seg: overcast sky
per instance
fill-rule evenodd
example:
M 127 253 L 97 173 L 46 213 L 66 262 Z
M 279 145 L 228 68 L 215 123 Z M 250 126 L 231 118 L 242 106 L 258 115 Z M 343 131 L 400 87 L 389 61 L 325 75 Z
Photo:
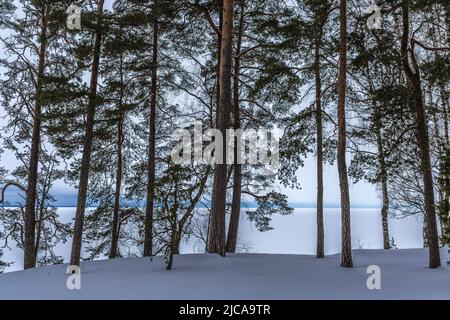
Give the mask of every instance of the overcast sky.
M 301 184 L 302 188 L 301 190 L 288 189 L 280 187 L 280 190 L 289 196 L 289 201 L 293 204 L 304 206 L 313 206 L 316 202 L 316 167 L 314 155 L 310 155 L 305 162 L 305 167 L 300 169 L 297 174 L 298 180 Z M 375 186 L 362 182 L 356 184 L 350 183 L 350 198 L 353 207 L 379 207 L 378 193 Z M 324 200 L 325 206 L 333 207 L 339 205 L 340 199 L 338 172 L 337 167 L 326 165 L 324 168 Z M 75 202 L 76 194 L 76 190 L 60 181 L 55 186 L 53 192 L 58 198 L 63 198 L 70 199 L 69 202 Z M 9 170 L 13 169 L 19 164 L 10 152 L 5 151 L 1 158 L 1 166 L 5 167 Z M 4 115 L 4 110 L 0 106 L 0 129 L 4 126 L 5 122 Z M 111 8 L 113 0 L 106 0 L 106 8 Z M 0 50 L 0 57 L 3 57 L 3 50 Z M 0 68 L 0 74 L 4 73 Z M 346 162 L 349 163 L 349 158 Z M 66 206 L 69 203 L 65 202 Z

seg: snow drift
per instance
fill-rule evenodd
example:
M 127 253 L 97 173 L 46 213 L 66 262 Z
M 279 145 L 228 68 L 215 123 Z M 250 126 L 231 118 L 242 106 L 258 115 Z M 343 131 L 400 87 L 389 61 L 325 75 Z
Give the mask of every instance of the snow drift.
M 424 249 L 386 250 L 354 250 L 355 267 L 351 269 L 339 267 L 340 255 L 335 255 L 320 259 L 307 255 L 243 254 L 231 254 L 224 258 L 216 255 L 198 254 L 175 256 L 174 270 L 166 272 L 164 259 L 158 256 L 152 260 L 144 258 L 105 260 L 81 263 L 81 290 L 68 290 L 66 286 L 67 276 L 67 264 L 50 266 L 0 275 L 0 299 L 264 299 L 450 299 L 450 269 L 445 262 L 442 267 L 433 270 L 427 268 L 428 251 Z M 366 283 L 369 276 L 366 272 L 369 265 L 378 265 L 381 269 L 381 290 L 368 290 Z M 442 249 L 443 259 L 446 259 L 447 252 Z

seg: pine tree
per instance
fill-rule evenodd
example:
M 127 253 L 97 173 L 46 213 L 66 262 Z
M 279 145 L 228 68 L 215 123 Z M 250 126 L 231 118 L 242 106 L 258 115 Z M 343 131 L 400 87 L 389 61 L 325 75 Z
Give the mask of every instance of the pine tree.
M 24 269 L 35 267 L 37 252 L 35 252 L 36 232 L 36 222 L 38 215 L 36 211 L 38 188 L 40 154 L 43 138 L 42 128 L 44 101 L 44 87 L 46 83 L 46 74 L 49 70 L 48 52 L 57 46 L 60 39 L 59 31 L 60 23 L 59 16 L 68 1 L 56 1 L 51 3 L 31 1 L 21 1 L 20 9 L 30 13 L 26 16 L 3 21 L 4 25 L 12 32 L 11 36 L 2 39 L 8 57 L 3 59 L 0 63 L 6 70 L 7 79 L 2 82 L 2 89 L 3 101 L 10 118 L 10 128 L 18 126 L 22 132 L 17 138 L 19 143 L 29 142 L 29 156 L 21 158 L 27 162 L 26 197 L 24 220 Z M 12 11 L 12 6 L 4 8 Z M 27 120 L 31 127 L 27 127 Z M 31 135 L 27 136 L 30 131 Z
M 390 207 L 389 190 L 390 175 L 394 165 L 393 153 L 399 151 L 401 136 L 406 128 L 395 113 L 408 114 L 408 106 L 404 104 L 406 89 L 395 74 L 401 72 L 397 59 L 399 53 L 395 45 L 395 41 L 392 34 L 366 28 L 366 20 L 355 17 L 351 35 L 352 40 L 351 45 L 356 54 L 352 58 L 350 64 L 352 75 L 352 97 L 350 105 L 360 119 L 353 127 L 350 133 L 354 145 L 352 149 L 353 155 L 349 172 L 355 182 L 363 178 L 369 182 L 377 185 L 381 194 L 381 219 L 383 243 L 383 249 L 390 249 L 390 241 L 388 223 L 389 205 Z M 357 93 L 363 92 L 368 98 L 363 102 Z
M 153 5 L 153 35 L 152 58 L 151 94 L 149 125 L 148 150 L 148 173 L 146 211 L 145 231 L 144 248 L 144 256 L 153 256 L 153 217 L 155 192 L 156 150 L 156 119 L 157 97 L 158 68 L 159 26 L 158 18 L 159 12 L 159 0 L 154 0 Z
M 114 14 L 108 17 L 108 29 L 105 33 L 103 48 L 103 57 L 101 66 L 102 80 L 102 87 L 98 94 L 100 98 L 96 115 L 95 138 L 93 142 L 88 198 L 90 202 L 97 203 L 97 208 L 86 217 L 86 239 L 89 244 L 87 250 L 91 253 L 90 258 L 95 258 L 102 254 L 115 258 L 122 255 L 120 251 L 120 241 L 121 235 L 131 217 L 140 211 L 126 199 L 125 189 L 133 163 L 133 152 L 140 153 L 139 149 L 134 149 L 133 145 L 138 146 L 138 138 L 134 137 L 133 117 L 139 117 L 141 112 L 145 105 L 138 102 L 147 82 L 138 80 L 143 72 L 147 72 L 144 51 L 148 50 L 148 44 L 142 41 L 141 35 L 146 31 L 131 21 L 136 15 L 135 7 L 122 1 L 116 1 L 113 8 Z M 145 71 L 141 70 L 142 64 Z
M 421 164 L 421 169 L 423 177 L 425 214 L 425 221 L 427 228 L 427 239 L 429 246 L 429 268 L 435 268 L 440 266 L 439 246 L 435 210 L 433 183 L 431 164 L 427 118 L 424 105 L 424 101 L 420 71 L 414 50 L 414 38 L 410 40 L 409 23 L 409 1 L 402 0 L 402 18 L 403 30 L 401 46 L 402 61 L 403 69 L 411 85 L 416 104 L 417 141 Z
M 346 0 L 340 0 L 339 11 L 340 32 L 339 51 L 339 73 L 338 86 L 339 90 L 338 105 L 338 128 L 339 132 L 337 161 L 339 176 L 341 197 L 342 233 L 342 237 L 341 266 L 346 267 L 353 267 L 351 247 L 350 212 L 350 204 L 348 180 L 346 162 L 346 141 L 347 137 L 346 128 L 346 117 L 345 113 L 346 101 L 346 85 L 347 63 L 347 5 Z
M 232 57 L 232 49 L 233 7 L 233 0 L 224 0 L 223 11 L 223 21 L 221 33 L 221 48 L 220 63 L 219 90 L 220 94 L 219 103 L 217 111 L 217 123 L 216 128 L 222 133 L 222 137 L 226 137 L 226 129 L 228 129 L 231 106 L 231 79 Z M 225 215 L 227 175 L 227 166 L 225 163 L 226 144 L 224 144 L 223 152 L 221 156 L 216 156 L 216 164 L 215 164 L 211 215 L 208 248 L 208 252 L 213 253 L 217 253 L 224 256 L 226 251 L 225 244 Z
M 296 72 L 289 67 L 289 61 L 280 61 L 275 57 L 286 56 L 293 48 L 288 43 L 289 33 L 285 31 L 296 18 L 292 10 L 288 7 L 272 1 L 241 1 L 236 7 L 235 44 L 233 72 L 233 108 L 231 112 L 234 129 L 251 128 L 261 128 L 274 130 L 279 123 L 281 118 L 291 110 L 291 105 L 298 95 L 296 88 L 300 81 Z M 266 168 L 262 165 L 256 165 L 248 163 L 238 163 L 238 140 L 234 144 L 234 162 L 229 171 L 228 180 L 229 188 L 233 189 L 230 207 L 230 219 L 227 237 L 226 252 L 235 252 L 237 247 L 239 222 L 241 214 L 241 199 L 257 202 L 258 208 L 254 210 L 246 210 L 246 214 L 256 225 L 260 231 L 270 230 L 269 222 L 272 214 L 290 214 L 293 210 L 287 206 L 287 198 L 275 188 L 278 170 L 273 170 L 269 175 L 265 175 Z
M 237 139 L 234 143 L 233 185 L 232 200 L 229 225 L 226 240 L 226 252 L 234 253 L 236 249 L 240 216 L 241 208 L 242 184 L 242 168 L 241 163 L 238 163 L 238 153 L 239 151 Z M 241 56 L 242 48 L 242 39 L 244 35 L 245 20 L 246 0 L 240 0 L 239 5 L 238 27 L 236 38 L 236 47 L 234 57 L 233 90 L 233 108 L 232 112 L 233 118 L 233 129 L 237 130 L 241 128 L 240 91 Z
M 97 7 L 96 12 L 95 41 L 94 42 L 92 56 L 92 65 L 90 85 L 89 87 L 88 104 L 86 110 L 86 116 L 85 131 L 83 145 L 83 153 L 81 163 L 80 179 L 77 202 L 77 207 L 75 216 L 74 235 L 72 245 L 71 258 L 70 265 L 79 265 L 80 261 L 85 210 L 88 188 L 89 173 L 91 162 L 92 145 L 94 137 L 94 125 L 96 109 L 98 101 L 97 93 L 99 76 L 100 61 L 102 42 L 102 21 L 104 10 L 104 0 L 96 0 Z

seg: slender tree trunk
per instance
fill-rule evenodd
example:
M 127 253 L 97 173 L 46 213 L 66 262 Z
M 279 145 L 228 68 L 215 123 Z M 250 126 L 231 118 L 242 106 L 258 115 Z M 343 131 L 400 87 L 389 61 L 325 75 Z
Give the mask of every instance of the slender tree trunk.
M 390 249 L 390 241 L 388 223 L 389 202 L 387 174 L 384 150 L 382 136 L 381 127 L 381 123 L 380 114 L 376 106 L 374 106 L 376 110 L 375 119 L 375 123 L 376 137 L 378 153 L 378 161 L 380 173 L 380 179 L 382 196 L 382 200 L 381 217 L 382 221 L 383 243 L 383 248 L 387 250 Z
M 121 113 L 118 127 L 117 146 L 118 147 L 117 154 L 117 168 L 115 188 L 113 217 L 111 246 L 109 258 L 116 258 L 118 253 L 119 228 L 118 230 L 120 215 L 120 205 L 121 191 L 123 171 L 123 158 L 122 154 L 123 142 L 123 116 Z
M 41 117 L 42 109 L 41 100 L 46 60 L 47 34 L 47 24 L 46 9 L 44 8 L 41 13 L 41 21 L 40 44 L 39 61 L 36 92 L 31 146 L 26 197 L 24 225 L 25 240 L 24 241 L 24 269 L 34 268 L 36 265 L 35 238 L 36 226 L 36 207 L 37 189 L 38 171 L 41 135 Z
M 173 252 L 174 255 L 178 255 L 180 253 L 180 249 L 181 235 L 178 233 L 176 238 L 174 239 Z M 178 229 L 181 230 L 178 232 L 181 232 L 182 229 Z
M 345 113 L 346 93 L 347 51 L 347 18 L 346 13 L 347 9 L 346 0 L 340 0 L 340 39 L 339 62 L 339 67 L 338 88 L 339 92 L 338 103 L 338 153 L 337 158 L 339 175 L 341 199 L 341 221 L 342 225 L 341 244 L 342 248 L 341 253 L 341 266 L 346 267 L 353 267 L 351 244 L 350 206 L 348 179 L 346 163 L 346 117 Z
M 103 10 L 104 0 L 98 0 L 97 5 L 97 23 L 95 35 L 93 58 L 92 68 L 86 117 L 85 134 L 83 145 L 83 150 L 77 204 L 75 220 L 74 232 L 71 255 L 71 265 L 80 265 L 80 261 L 85 210 L 87 194 L 91 156 L 94 133 L 94 125 L 97 101 L 97 87 L 99 74 L 102 34 L 102 27 L 101 23 L 103 15 Z
M 159 28 L 157 15 L 155 15 L 155 19 L 153 25 L 153 41 L 152 64 L 152 74 L 151 97 L 151 106 L 149 124 L 149 135 L 148 172 L 147 195 L 146 211 L 145 230 L 144 252 L 144 256 L 148 257 L 153 255 L 153 214 L 154 208 L 155 186 L 156 156 L 156 119 L 157 99 L 157 95 L 158 47 L 158 42 Z M 155 0 L 154 4 L 156 9 L 158 8 L 158 0 Z
M 48 194 L 50 190 L 50 185 L 51 185 L 50 181 L 52 173 L 52 169 L 49 169 L 50 172 L 46 175 L 43 189 L 41 199 L 37 198 L 38 207 L 37 209 L 39 213 L 38 215 L 38 219 L 36 223 L 36 232 L 35 251 L 34 249 L 35 257 L 36 262 L 37 260 L 40 248 L 41 242 L 42 229 L 43 221 L 45 217 L 45 209 L 44 211 L 45 200 L 48 196 Z
M 223 15 L 223 5 L 219 15 L 219 30 L 220 32 L 217 37 L 218 42 L 217 43 L 218 50 L 217 51 L 217 67 L 216 88 L 216 108 L 218 108 L 220 101 L 220 63 L 221 59 L 222 39 Z M 208 221 L 206 239 L 206 243 L 205 252 L 208 252 L 208 248 L 209 238 L 211 227 L 211 211 L 208 217 Z M 218 113 L 216 113 L 216 117 L 217 118 L 213 119 L 213 113 L 215 107 L 211 106 L 210 113 L 210 121 L 211 121 L 210 125 L 213 126 L 217 125 L 218 119 Z
M 444 222 L 443 233 L 444 244 L 450 247 L 450 179 L 450 152 L 449 129 L 449 97 L 443 85 L 440 87 L 444 114 L 444 126 L 445 134 L 444 132 L 445 142 L 445 155 L 444 164 L 442 165 L 445 182 L 444 181 L 445 188 L 443 205 L 440 211 L 441 220 L 445 221 Z M 450 3 L 448 3 L 446 7 L 446 14 L 447 36 L 447 46 L 450 46 Z M 448 53 L 449 58 L 450 57 L 450 53 Z
M 223 18 L 223 7 L 222 5 L 222 10 L 220 11 L 219 18 L 219 27 L 220 33 L 217 38 L 218 40 L 217 62 L 217 89 L 216 104 L 216 108 L 219 108 L 220 102 L 220 68 L 222 49 L 222 38 Z M 215 121 L 217 126 L 217 124 L 219 115 L 217 111 L 216 113 L 216 117 Z
M 232 56 L 232 35 L 233 13 L 233 0 L 224 0 L 223 11 L 223 18 L 220 67 L 220 101 L 217 112 L 217 129 L 221 131 L 223 137 L 225 137 L 229 123 L 231 99 L 231 78 Z M 212 197 L 212 207 L 211 214 L 210 233 L 208 241 L 208 252 L 215 253 L 225 256 L 225 217 L 227 169 L 226 160 L 226 142 L 223 145 L 223 156 L 221 160 L 217 158 L 215 167 Z
M 316 108 L 315 112 L 316 128 L 317 160 L 316 158 L 317 172 L 317 241 L 316 254 L 317 258 L 324 258 L 324 229 L 323 206 L 323 188 L 324 190 L 323 181 L 323 131 L 322 108 L 322 101 L 321 97 L 322 93 L 321 80 L 320 55 L 320 48 L 321 44 L 322 30 L 316 30 L 315 45 L 315 58 L 314 62 L 315 66 L 315 100 Z
M 44 218 L 44 207 L 43 209 L 44 204 L 42 202 L 38 209 L 39 213 L 39 220 L 37 221 L 35 231 L 36 229 L 36 237 L 34 253 L 35 255 L 35 261 L 37 261 L 39 251 L 41 242 L 42 226 L 42 221 Z
M 416 122 L 417 138 L 419 154 L 423 179 L 425 210 L 425 218 L 427 234 L 427 240 L 429 247 L 429 268 L 435 268 L 440 266 L 440 258 L 438 234 L 436 219 L 432 172 L 430 156 L 427 116 L 425 110 L 422 89 L 421 85 L 420 70 L 413 52 L 414 48 L 408 47 L 409 37 L 409 0 L 402 0 L 403 32 L 401 48 L 403 69 L 413 88 L 413 92 L 416 103 Z M 409 60 L 409 55 L 411 56 L 413 68 L 411 68 Z
M 168 270 L 172 270 L 173 263 L 173 259 L 174 255 L 179 253 L 174 252 L 179 250 L 178 245 L 180 244 L 177 244 L 178 232 L 176 226 L 176 210 L 175 213 L 171 213 L 171 236 L 170 240 L 169 257 L 168 257 L 166 269 Z
M 123 60 L 121 56 L 120 62 L 121 78 L 121 82 L 122 88 L 120 93 L 119 106 L 119 115 L 117 131 L 117 161 L 116 178 L 114 200 L 114 206 L 112 228 L 111 246 L 109 258 L 116 258 L 118 253 L 119 228 L 120 210 L 120 203 L 122 182 L 123 172 L 123 143 L 124 139 L 123 132 L 123 128 L 124 116 L 122 108 L 123 100 L 123 88 L 124 82 L 122 70 Z
M 238 154 L 239 150 L 238 145 L 240 142 L 236 139 L 234 143 L 234 164 L 233 187 L 233 193 L 232 204 L 226 247 L 226 252 L 235 253 L 237 244 L 241 205 L 242 174 L 242 167 L 240 163 L 238 163 Z M 239 90 L 240 68 L 240 59 L 241 47 L 244 25 L 244 12 L 245 0 L 240 0 L 240 6 L 241 8 L 238 35 L 234 71 L 233 93 L 234 99 L 233 105 L 234 109 L 233 115 L 234 117 L 234 130 L 238 130 L 240 127 L 240 103 Z

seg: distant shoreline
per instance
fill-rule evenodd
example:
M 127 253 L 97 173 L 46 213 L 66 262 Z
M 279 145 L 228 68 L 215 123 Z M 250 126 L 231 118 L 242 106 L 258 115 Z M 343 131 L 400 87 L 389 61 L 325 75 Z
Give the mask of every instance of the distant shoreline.
M 376 209 L 381 209 L 381 207 L 376 207 L 366 206 L 360 205 L 362 206 L 354 206 L 350 208 L 353 209 L 369 209 L 367 210 Z M 291 208 L 296 209 L 316 209 L 316 207 L 314 206 L 296 206 L 290 205 Z M 63 206 L 51 206 L 48 208 L 65 209 L 74 209 L 77 207 L 75 206 L 67 206 L 61 205 Z M 20 208 L 20 206 L 14 206 L 4 205 L 6 206 L 2 206 L 2 208 L 7 209 L 11 209 Z M 249 209 L 253 209 L 257 208 L 257 207 L 253 205 L 248 205 L 250 206 L 244 206 L 243 205 L 242 210 Z M 340 206 L 324 206 L 324 209 L 340 209 Z M 86 209 L 93 209 L 98 208 L 95 206 L 87 206 Z M 144 206 L 140 206 L 141 209 L 145 208 Z M 122 207 L 125 208 L 132 208 L 130 207 Z

